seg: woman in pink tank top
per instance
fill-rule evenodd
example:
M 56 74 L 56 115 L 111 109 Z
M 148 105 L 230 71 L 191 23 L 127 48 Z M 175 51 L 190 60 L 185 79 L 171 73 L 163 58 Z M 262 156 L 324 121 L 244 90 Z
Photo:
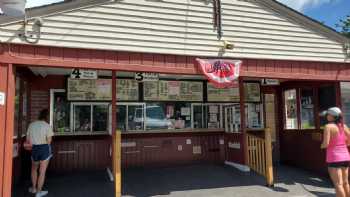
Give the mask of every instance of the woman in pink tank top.
M 350 139 L 350 132 L 347 126 L 343 122 L 342 113 L 340 109 L 336 107 L 333 107 L 322 113 L 323 117 L 325 115 L 328 122 L 324 129 L 324 133 L 323 142 L 321 148 L 326 148 L 326 160 L 328 167 L 328 171 L 336 190 L 336 197 L 350 197 L 350 190 L 349 186 L 348 175 L 350 160 L 350 155 L 348 149 L 348 139 Z

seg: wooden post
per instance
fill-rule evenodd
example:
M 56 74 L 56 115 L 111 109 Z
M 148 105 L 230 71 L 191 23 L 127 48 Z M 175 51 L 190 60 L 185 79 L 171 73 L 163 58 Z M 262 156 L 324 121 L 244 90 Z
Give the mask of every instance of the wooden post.
M 117 98 L 116 100 L 117 94 L 117 85 L 116 72 L 112 70 L 112 123 L 112 164 L 113 172 L 115 187 L 115 197 L 121 197 L 121 132 L 116 130 L 117 125 L 116 118 L 116 106 Z
M 115 133 L 114 144 L 114 155 L 113 159 L 114 169 L 115 193 L 115 197 L 121 197 L 121 133 L 120 131 L 116 131 Z
M 272 156 L 272 143 L 271 134 L 271 130 L 270 128 L 266 128 L 265 131 L 265 141 L 266 165 L 266 174 L 267 186 L 272 187 L 274 186 L 273 167 Z
M 241 124 L 242 140 L 243 146 L 242 144 L 243 149 L 242 153 L 244 158 L 244 164 L 247 165 L 248 165 L 248 140 L 246 128 L 245 111 L 245 96 L 244 83 L 243 78 L 240 78 L 239 81 L 239 86 L 240 100 L 240 104 Z
M 0 197 L 11 197 L 12 175 L 12 170 L 13 156 L 12 158 L 13 150 L 13 141 L 14 119 L 14 112 L 15 102 L 14 104 L 15 96 L 15 75 L 12 64 L 0 64 L 0 92 L 4 93 L 5 98 L 4 103 L 0 104 L 0 158 L 2 161 L 0 165 Z

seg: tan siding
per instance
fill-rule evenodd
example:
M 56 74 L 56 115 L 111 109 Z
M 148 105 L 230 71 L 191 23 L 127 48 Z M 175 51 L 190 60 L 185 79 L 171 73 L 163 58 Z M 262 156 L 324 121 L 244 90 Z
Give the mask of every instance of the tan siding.
M 333 61 L 344 62 L 343 47 L 341 43 L 334 41 L 307 27 L 303 27 L 296 22 L 290 20 L 257 3 L 237 0 L 223 0 L 223 27 L 224 39 L 230 41 L 235 44 L 235 49 L 224 53 L 220 49 L 221 42 L 217 40 L 217 33 L 213 30 L 212 11 L 212 4 L 207 4 L 201 0 L 166 0 L 157 2 L 141 0 L 124 0 L 102 5 L 81 9 L 44 17 L 45 24 L 42 30 L 42 35 L 38 44 L 58 46 L 115 50 L 175 54 L 201 56 L 214 56 L 223 55 L 224 57 L 245 58 L 281 59 L 296 60 Z M 23 42 L 15 35 L 21 32 L 21 27 L 15 24 L 0 28 L 0 41 Z

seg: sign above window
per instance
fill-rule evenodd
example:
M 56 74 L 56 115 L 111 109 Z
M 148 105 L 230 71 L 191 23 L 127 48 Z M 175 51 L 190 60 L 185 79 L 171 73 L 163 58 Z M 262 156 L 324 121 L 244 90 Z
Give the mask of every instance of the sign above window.
M 137 72 L 139 73 L 135 73 L 135 80 L 140 82 L 149 81 L 158 81 L 159 79 L 159 74 L 157 73 L 143 73 Z
M 112 99 L 111 83 L 111 79 L 98 79 L 94 80 L 82 79 L 68 79 L 68 86 L 67 90 L 68 95 L 67 96 L 68 100 L 73 101 L 78 101 L 76 100 L 85 101 L 107 101 Z
M 91 70 L 77 69 L 73 69 L 71 73 L 71 78 L 74 79 L 97 79 L 98 77 L 97 71 L 95 70 Z
M 167 81 L 162 80 L 154 82 L 144 82 L 144 100 L 149 101 L 203 101 L 203 82 L 177 81 Z
M 232 60 L 210 59 L 201 59 L 197 58 L 196 61 L 198 62 L 200 69 L 202 72 L 213 85 L 217 88 L 221 88 L 238 87 L 238 78 L 240 74 L 240 69 L 242 62 L 243 61 L 237 60 Z
M 263 79 L 262 81 L 262 85 L 267 86 L 276 85 L 280 85 L 280 81 L 277 79 Z

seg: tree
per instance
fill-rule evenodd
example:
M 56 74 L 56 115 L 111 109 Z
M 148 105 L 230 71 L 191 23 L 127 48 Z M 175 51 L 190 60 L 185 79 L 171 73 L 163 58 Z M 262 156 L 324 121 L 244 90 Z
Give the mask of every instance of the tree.
M 340 20 L 340 23 L 336 25 L 337 27 L 341 28 L 341 33 L 350 38 L 350 15 L 348 15 L 344 20 Z

